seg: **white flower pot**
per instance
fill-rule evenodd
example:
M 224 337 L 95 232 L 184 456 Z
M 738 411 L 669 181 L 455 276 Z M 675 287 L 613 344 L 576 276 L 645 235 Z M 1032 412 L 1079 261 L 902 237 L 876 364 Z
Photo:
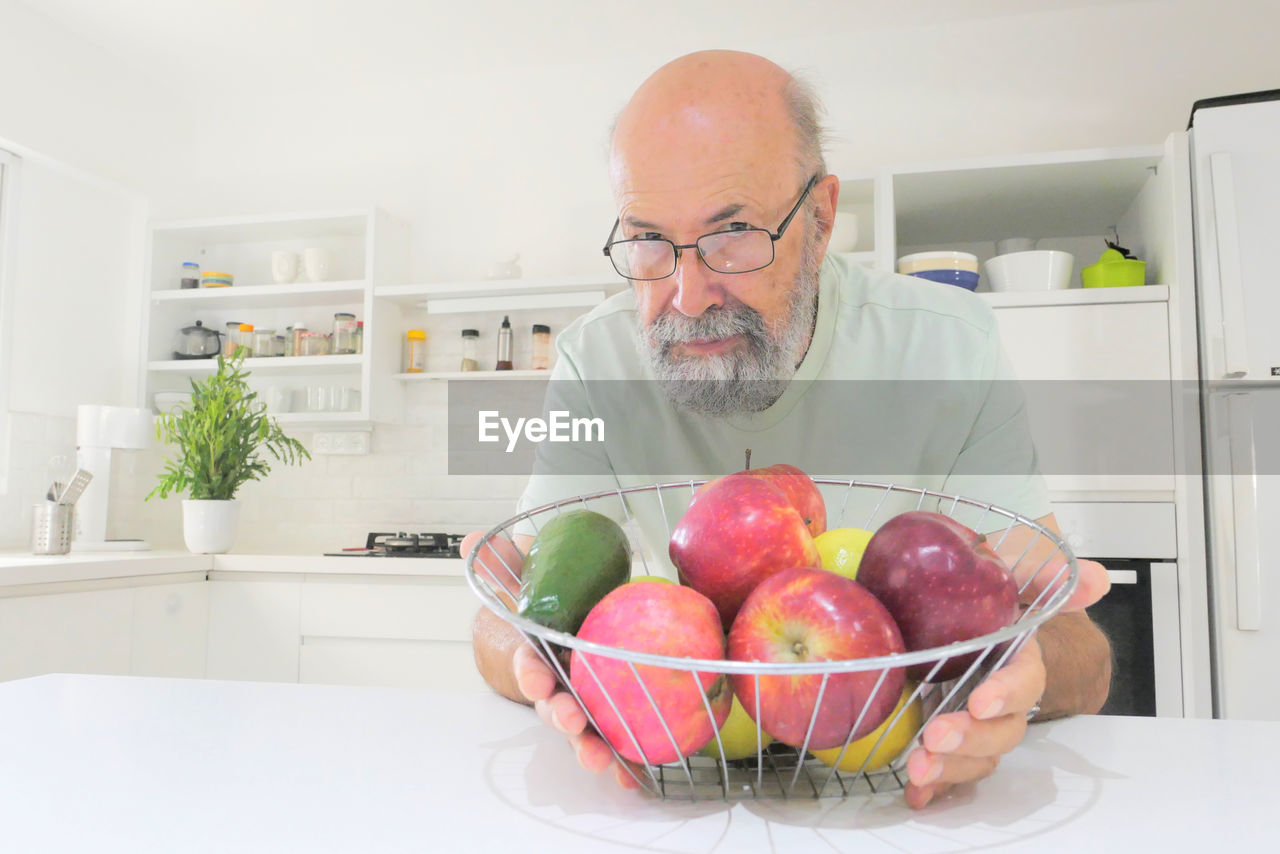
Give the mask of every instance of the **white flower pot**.
M 229 552 L 234 542 L 240 505 L 239 500 L 182 500 L 184 543 L 192 553 L 219 554 Z

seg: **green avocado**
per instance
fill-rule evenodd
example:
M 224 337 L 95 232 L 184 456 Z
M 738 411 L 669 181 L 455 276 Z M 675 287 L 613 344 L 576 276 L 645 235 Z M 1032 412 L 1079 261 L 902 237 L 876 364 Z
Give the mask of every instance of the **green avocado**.
M 591 609 L 610 592 L 628 581 L 630 574 L 630 553 L 626 537 L 619 525 L 604 515 L 586 510 L 573 510 L 556 517 L 542 527 L 526 556 L 519 608 L 520 615 L 554 630 L 572 633 L 577 631 Z

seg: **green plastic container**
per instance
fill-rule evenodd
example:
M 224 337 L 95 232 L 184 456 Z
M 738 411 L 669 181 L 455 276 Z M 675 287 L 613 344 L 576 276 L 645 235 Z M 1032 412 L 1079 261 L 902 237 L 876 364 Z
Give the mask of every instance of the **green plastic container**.
M 1085 288 L 1141 286 L 1145 284 L 1145 273 L 1146 261 L 1133 259 L 1096 263 L 1081 269 L 1082 286 Z

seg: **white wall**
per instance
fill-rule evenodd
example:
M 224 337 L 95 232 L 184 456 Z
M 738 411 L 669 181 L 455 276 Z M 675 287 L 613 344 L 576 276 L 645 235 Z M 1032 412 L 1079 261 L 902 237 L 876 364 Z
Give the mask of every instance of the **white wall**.
M 714 46 L 754 50 L 807 74 L 825 99 L 832 138 L 829 163 L 836 172 L 856 172 L 887 164 L 1006 153 L 1158 143 L 1183 126 L 1196 98 L 1280 86 L 1280 54 L 1273 49 L 1280 8 L 1273 0 L 1115 0 L 828 2 L 650 3 L 641 9 L 657 23 L 635 23 L 636 6 L 563 1 L 494 10 L 495 4 L 333 3 L 346 30 L 327 41 L 319 12 L 289 21 L 290 2 L 245 13 L 238 4 L 174 3 L 168 15 L 205 11 L 180 32 L 137 26 L 142 6 L 105 7 L 75 0 L 41 3 L 71 22 L 75 12 L 100 16 L 76 35 L 10 0 L 0 0 L 0 132 L 123 181 L 146 193 L 156 219 L 378 204 L 413 223 L 417 279 L 474 278 L 507 249 L 520 252 L 526 277 L 606 271 L 599 249 L 613 216 L 605 169 L 605 128 L 631 91 L 660 63 L 690 50 Z M 350 543 L 362 529 L 468 528 L 492 521 L 509 507 L 523 479 L 447 478 L 441 468 L 442 415 L 438 403 L 421 391 L 406 426 L 377 429 L 370 457 L 328 458 L 248 487 L 241 550 L 313 551 Z M 173 501 L 138 509 L 160 463 L 156 453 L 130 463 L 133 480 L 122 484 L 146 537 L 177 545 L 177 505 Z M 140 54 L 153 44 L 173 53 L 205 38 L 230 52 L 227 64 L 187 75 L 176 61 Z M 228 40 L 234 14 L 261 15 L 261 23 Z

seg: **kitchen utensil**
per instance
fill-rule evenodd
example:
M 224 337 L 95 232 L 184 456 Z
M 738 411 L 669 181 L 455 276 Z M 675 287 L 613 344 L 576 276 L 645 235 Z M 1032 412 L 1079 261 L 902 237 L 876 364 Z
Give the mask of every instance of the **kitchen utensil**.
M 32 554 L 67 554 L 70 550 L 74 532 L 75 508 L 74 504 L 62 504 L 55 502 L 45 501 L 33 505 L 31 548 Z
M 292 283 L 296 280 L 299 272 L 300 259 L 296 252 L 281 250 L 272 251 L 271 260 L 271 269 L 274 282 L 280 284 Z
M 1140 286 L 1145 285 L 1145 262 L 1137 259 L 1121 259 L 1123 260 L 1103 261 L 1085 267 L 1081 269 L 1082 287 L 1087 288 Z
M 54 481 L 51 485 L 46 494 L 46 500 L 51 501 L 56 501 L 58 495 L 62 490 L 63 486 L 62 482 Z
M 997 292 L 1058 290 L 1068 288 L 1074 266 L 1074 256 L 1066 252 L 1055 250 L 1031 250 L 996 256 L 983 263 L 990 291 Z
M 882 507 L 909 503 L 961 518 L 998 545 L 1015 532 L 1049 542 L 1055 550 L 1047 559 L 1024 562 L 1029 546 L 1009 570 L 1023 580 L 1023 591 L 1040 575 L 1048 582 L 1012 625 L 986 635 L 948 646 L 872 658 L 794 663 L 694 659 L 644 653 L 578 639 L 575 635 L 553 630 L 517 614 L 511 593 L 522 584 L 519 574 L 501 558 L 505 549 L 482 547 L 498 541 L 513 542 L 515 534 L 537 530 L 561 513 L 578 508 L 633 516 L 652 513 L 671 522 L 670 512 L 684 505 L 702 481 L 659 483 L 608 490 L 543 506 L 516 515 L 489 531 L 469 552 L 465 566 L 466 581 L 484 605 L 515 628 L 557 676 L 563 688 L 583 704 L 556 649 L 566 647 L 582 655 L 585 662 L 611 660 L 632 666 L 645 665 L 686 672 L 696 685 L 709 673 L 753 676 L 757 697 L 762 676 L 820 675 L 825 680 L 837 674 L 878 674 L 877 689 L 891 669 L 913 665 L 927 665 L 931 670 L 882 731 L 890 734 L 913 701 L 921 700 L 926 712 L 920 730 L 937 716 L 963 708 L 970 691 L 1017 652 L 1035 631 L 1064 605 L 1076 588 L 1079 570 L 1075 556 L 1058 536 L 1037 522 L 983 501 L 918 488 L 862 481 L 815 479 L 833 499 L 827 506 L 842 508 L 829 523 L 832 528 L 854 526 L 873 531 L 879 525 Z M 694 754 L 671 764 L 630 766 L 614 749 L 620 767 L 641 787 L 660 798 L 737 799 L 803 795 L 844 797 L 903 787 L 905 760 L 920 737 L 917 729 L 909 746 L 886 768 L 845 773 L 807 756 L 808 739 L 798 748 L 777 744 L 733 763 Z M 595 682 L 632 739 L 640 717 L 650 724 L 657 719 L 668 734 L 673 731 L 656 704 L 621 711 L 601 681 Z M 972 653 L 975 659 L 958 679 L 947 683 L 929 681 L 950 660 Z M 847 518 L 850 505 L 873 506 L 867 518 Z M 636 557 L 636 574 L 652 572 L 642 551 Z M 494 556 L 499 564 L 476 563 L 475 557 L 483 551 Z M 712 752 L 725 756 L 719 733 L 710 743 Z M 819 700 L 809 724 L 809 733 L 822 709 Z M 749 692 L 741 704 L 749 709 L 753 699 Z M 710 711 L 710 700 L 703 694 L 704 706 Z M 867 754 L 875 756 L 879 741 Z M 597 724 L 588 710 L 589 723 Z M 797 790 L 801 775 L 806 782 Z
M 833 226 L 828 245 L 828 251 L 837 252 L 854 252 L 858 239 L 858 219 L 855 213 L 847 211 L 835 211 Z
M 331 262 L 328 250 L 314 247 L 305 249 L 303 253 L 303 266 L 306 278 L 312 282 L 321 282 L 327 280 L 330 270 Z
M 79 469 L 58 496 L 56 500 L 58 504 L 73 504 L 78 500 L 93 477 L 92 473 L 85 469 Z
M 198 320 L 193 325 L 185 327 L 179 330 L 173 352 L 173 358 L 178 360 L 215 358 L 222 349 L 221 333 L 213 329 L 203 326 L 202 321 Z

